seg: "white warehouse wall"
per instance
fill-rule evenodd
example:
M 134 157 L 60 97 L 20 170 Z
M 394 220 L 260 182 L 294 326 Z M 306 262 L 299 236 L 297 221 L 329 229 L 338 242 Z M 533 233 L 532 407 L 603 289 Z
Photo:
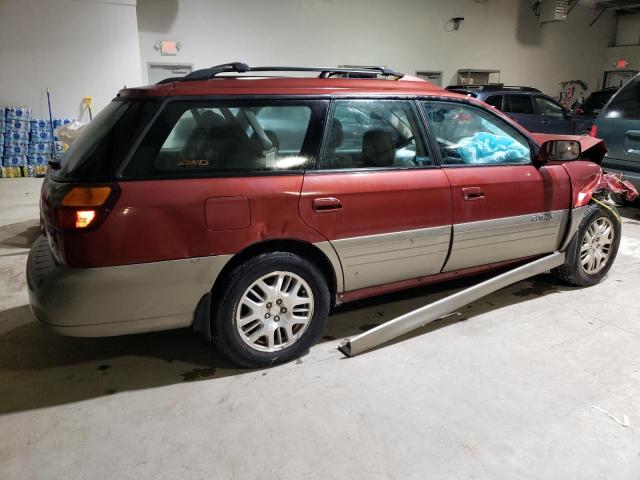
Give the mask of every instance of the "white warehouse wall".
M 138 85 L 142 83 L 135 0 L 0 0 L 0 105 L 24 105 L 34 109 L 34 115 L 45 118 L 48 114 L 45 88 L 51 89 L 54 116 L 79 118 L 83 113 L 81 104 L 83 96 L 92 96 L 94 113 L 104 107 L 124 85 Z
M 192 63 L 199 68 L 229 61 L 244 61 L 253 65 L 296 65 L 385 64 L 412 75 L 417 70 L 444 71 L 444 85 L 453 81 L 458 68 L 482 68 L 501 69 L 503 83 L 535 86 L 552 95 L 557 95 L 560 81 L 580 79 L 586 81 L 592 89 L 598 87 L 607 48 L 614 38 L 615 20 L 612 14 L 606 13 L 593 27 L 588 26 L 598 13 L 589 7 L 577 6 L 566 21 L 540 26 L 530 8 L 530 0 L 351 0 L 138 0 L 138 17 L 143 74 L 146 80 L 147 62 L 177 62 Z M 159 40 L 174 40 L 183 43 L 183 48 L 176 57 L 162 57 L 152 46 Z M 460 16 L 466 18 L 457 32 L 446 32 L 447 19 Z

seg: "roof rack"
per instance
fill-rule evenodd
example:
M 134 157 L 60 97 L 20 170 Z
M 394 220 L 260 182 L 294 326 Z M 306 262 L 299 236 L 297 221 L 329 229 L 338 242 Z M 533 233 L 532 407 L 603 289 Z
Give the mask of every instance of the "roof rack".
M 156 84 L 161 84 L 177 82 L 209 80 L 222 73 L 272 72 L 319 72 L 319 78 L 328 78 L 338 76 L 361 78 L 371 78 L 379 75 L 400 78 L 405 75 L 395 71 L 387 67 L 302 67 L 277 66 L 251 67 L 244 63 L 238 62 L 232 62 L 203 69 L 196 70 L 183 77 L 173 77 L 165 79 Z

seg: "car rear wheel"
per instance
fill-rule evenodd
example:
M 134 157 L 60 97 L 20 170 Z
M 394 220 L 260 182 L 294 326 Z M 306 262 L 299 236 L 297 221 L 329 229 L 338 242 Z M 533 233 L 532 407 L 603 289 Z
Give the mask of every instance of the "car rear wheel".
M 227 278 L 212 312 L 214 339 L 223 353 L 236 363 L 249 367 L 267 366 L 286 362 L 298 357 L 308 350 L 320 335 L 329 311 L 329 292 L 325 277 L 316 265 L 296 255 L 285 252 L 272 252 L 259 255 L 239 265 Z
M 621 235 L 621 227 L 619 219 L 614 212 L 598 205 L 592 204 L 588 208 L 576 234 L 567 248 L 565 264 L 552 272 L 569 285 L 582 286 L 589 286 L 598 283 L 606 274 L 612 266 L 618 251 Z

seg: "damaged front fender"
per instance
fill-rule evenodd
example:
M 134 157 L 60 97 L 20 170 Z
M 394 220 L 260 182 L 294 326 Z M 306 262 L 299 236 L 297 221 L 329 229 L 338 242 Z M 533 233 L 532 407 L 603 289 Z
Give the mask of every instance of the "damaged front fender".
M 576 208 L 587 205 L 596 194 L 607 192 L 620 195 L 626 200 L 630 202 L 634 200 L 638 197 L 638 192 L 632 183 L 622 180 L 616 175 L 603 171 L 600 166 L 590 162 L 580 162 L 567 162 L 562 165 L 570 176 L 572 188 L 572 207 Z

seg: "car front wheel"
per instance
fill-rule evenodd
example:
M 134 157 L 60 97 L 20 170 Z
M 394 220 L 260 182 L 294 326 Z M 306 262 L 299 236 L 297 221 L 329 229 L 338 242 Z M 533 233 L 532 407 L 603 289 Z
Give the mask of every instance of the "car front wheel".
M 329 292 L 325 277 L 316 265 L 296 255 L 286 252 L 272 252 L 259 255 L 238 266 L 228 277 L 212 311 L 214 339 L 223 353 L 236 363 L 249 367 L 267 366 L 286 362 L 298 357 L 308 350 L 320 335 L 329 311 Z
M 621 235 L 621 226 L 620 221 L 615 212 L 596 204 L 590 204 L 576 234 L 567 248 L 565 264 L 552 272 L 569 285 L 582 286 L 589 286 L 598 283 L 606 274 L 612 266 L 618 251 Z

